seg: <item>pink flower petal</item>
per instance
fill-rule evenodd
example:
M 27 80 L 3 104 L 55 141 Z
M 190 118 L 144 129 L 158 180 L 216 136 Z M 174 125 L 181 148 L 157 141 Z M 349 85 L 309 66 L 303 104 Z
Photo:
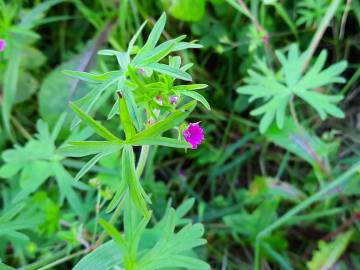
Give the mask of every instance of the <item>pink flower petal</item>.
M 192 146 L 192 149 L 197 149 L 198 145 L 200 145 L 202 142 L 204 138 L 203 130 L 200 126 L 199 123 L 190 123 L 187 128 L 183 131 L 183 136 L 186 141 Z
M 0 39 L 0 52 L 5 50 L 6 45 L 6 41 L 4 39 Z
M 176 96 L 169 96 L 168 100 L 169 98 L 169 103 L 173 105 L 177 103 L 179 98 Z

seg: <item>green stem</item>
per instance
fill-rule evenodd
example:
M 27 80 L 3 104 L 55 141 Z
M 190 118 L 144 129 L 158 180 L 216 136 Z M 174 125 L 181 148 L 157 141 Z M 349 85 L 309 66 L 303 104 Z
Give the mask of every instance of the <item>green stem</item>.
M 293 95 L 290 99 L 289 106 L 290 104 L 290 112 L 293 119 L 299 131 L 302 135 L 305 135 L 305 132 L 301 125 L 296 112 L 294 102 L 294 97 Z
M 329 192 L 334 189 L 343 184 L 354 174 L 360 170 L 360 162 L 359 162 L 353 166 L 335 180 L 319 191 L 298 205 L 294 207 L 289 211 L 269 226 L 267 227 L 258 234 L 256 238 L 255 249 L 255 270 L 260 270 L 260 248 L 261 240 L 265 237 L 269 235 L 273 231 L 289 221 L 291 218 L 309 206 L 320 199 Z
M 56 260 L 60 258 L 61 258 L 67 254 L 67 250 L 65 249 L 57 253 L 47 257 L 41 260 L 29 265 L 24 266 L 18 269 L 19 270 L 38 270 L 39 268 L 40 267 L 47 264 L 48 263 Z
M 79 256 L 87 253 L 89 251 L 86 249 L 77 252 L 73 254 L 71 254 L 65 257 L 55 261 L 43 267 L 37 269 L 40 270 L 44 270 L 49 269 L 55 266 L 72 259 Z
M 141 147 L 141 151 L 137 166 L 136 171 L 138 177 L 142 177 L 141 176 L 145 167 L 146 162 L 149 152 L 150 146 L 148 145 L 146 145 Z
M 312 57 L 315 52 L 316 48 L 317 48 L 319 43 L 325 32 L 325 31 L 334 15 L 341 1 L 342 0 L 333 0 L 331 4 L 328 8 L 326 13 L 321 22 L 310 44 L 308 51 L 307 56 L 301 68 L 302 73 L 305 71 L 309 64 Z

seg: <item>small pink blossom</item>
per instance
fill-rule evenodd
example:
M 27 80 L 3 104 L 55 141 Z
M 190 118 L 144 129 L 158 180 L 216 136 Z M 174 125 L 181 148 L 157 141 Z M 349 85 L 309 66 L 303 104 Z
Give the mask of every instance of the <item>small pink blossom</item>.
M 4 39 L 0 39 L 0 52 L 5 50 L 6 45 L 6 41 Z
M 169 98 L 169 103 L 173 105 L 177 103 L 179 98 L 180 97 L 174 96 L 169 96 L 168 100 Z
M 198 145 L 201 144 L 204 138 L 203 130 L 200 126 L 198 121 L 197 123 L 189 123 L 188 127 L 183 131 L 183 136 L 188 143 L 191 144 L 192 148 L 193 149 L 197 149 Z
M 140 67 L 138 71 L 142 74 L 144 75 L 145 73 L 145 69 L 141 67 L 141 69 Z

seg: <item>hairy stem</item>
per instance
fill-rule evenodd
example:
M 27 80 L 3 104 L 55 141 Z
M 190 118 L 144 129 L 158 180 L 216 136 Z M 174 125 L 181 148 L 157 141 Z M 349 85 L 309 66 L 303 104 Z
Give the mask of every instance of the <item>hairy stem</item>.
M 321 22 L 310 44 L 308 51 L 307 56 L 301 68 L 302 73 L 306 70 L 309 64 L 312 57 L 313 56 L 318 45 L 325 32 L 325 31 L 329 24 L 331 20 L 334 16 L 337 9 L 341 1 L 342 0 L 333 0 L 331 4 L 328 8 L 326 13 Z
M 44 270 L 49 269 L 55 266 L 72 259 L 87 253 L 88 251 L 89 250 L 85 249 L 69 255 L 55 261 L 43 267 L 37 269 L 40 270 Z

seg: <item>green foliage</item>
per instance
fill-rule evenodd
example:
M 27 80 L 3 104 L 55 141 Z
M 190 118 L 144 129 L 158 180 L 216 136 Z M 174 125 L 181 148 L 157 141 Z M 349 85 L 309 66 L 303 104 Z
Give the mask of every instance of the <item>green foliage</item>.
M 282 129 L 280 129 L 274 124 L 266 131 L 265 135 L 268 140 L 285 149 L 298 156 L 303 160 L 308 162 L 314 166 L 318 161 L 327 161 L 337 151 L 338 147 L 338 140 L 328 144 L 315 135 L 310 133 L 311 132 L 307 130 L 299 131 L 295 123 L 289 117 L 285 118 L 284 125 Z
M 324 0 L 314 1 L 160 0 L 86 1 L 80 0 L 8 1 L 0 0 L 0 42 L 7 44 L 0 52 L 0 103 L 2 120 L 0 126 L 0 259 L 0 269 L 36 270 L 41 269 L 124 269 L 128 270 L 161 269 L 225 269 L 229 270 L 296 269 L 360 268 L 360 261 L 356 247 L 358 243 L 359 183 L 358 89 L 356 83 L 359 77 L 357 30 L 360 24 L 360 4 L 356 1 Z M 205 141 L 194 151 L 184 139 L 189 123 L 201 123 Z M 249 114 L 259 117 L 260 126 Z
M 309 270 L 323 270 L 331 268 L 338 260 L 342 255 L 352 238 L 354 231 L 348 231 L 339 235 L 338 235 L 334 241 L 327 243 L 323 241 L 319 241 L 319 249 L 314 252 L 311 261 L 307 262 L 307 266 Z
M 205 13 L 205 8 L 206 0 L 178 0 L 174 1 L 168 0 L 162 0 L 164 6 L 167 11 L 174 17 L 183 21 L 189 22 L 193 22 L 198 21 L 202 19 Z
M 171 269 L 211 269 L 208 265 L 195 257 L 191 250 L 196 247 L 205 244 L 207 241 L 201 238 L 204 232 L 202 224 L 192 224 L 187 220 L 182 218 L 190 209 L 194 202 L 193 200 L 186 200 L 176 211 L 172 208 L 168 207 L 163 217 L 155 226 L 150 229 L 145 229 L 146 224 L 149 222 L 149 218 L 142 218 L 137 214 L 129 200 L 126 206 L 124 212 L 125 221 L 124 226 L 124 235 L 120 234 L 112 225 L 103 220 L 100 223 L 113 240 L 104 244 L 85 257 L 75 266 L 74 270 L 108 268 L 117 265 L 124 266 L 130 269 L 167 269 L 171 267 Z M 174 231 L 177 226 L 185 223 L 185 225 L 176 232 Z
M 40 14 L 44 13 L 48 9 L 54 5 L 63 2 L 63 0 L 53 0 L 39 5 L 33 9 L 25 16 L 21 17 L 19 13 L 19 8 L 15 2 L 7 4 L 3 3 L 1 5 L 0 36 L 6 38 L 7 46 L 5 57 L 6 62 L 0 65 L 6 65 L 5 71 L 0 78 L 3 83 L 3 96 L 4 100 L 2 108 L 2 116 L 4 125 L 8 133 L 12 135 L 10 124 L 12 106 L 16 103 L 22 102 L 26 100 L 34 93 L 38 86 L 38 82 L 35 78 L 29 71 L 39 67 L 43 65 L 46 59 L 42 52 L 35 48 L 32 44 L 40 37 L 32 29 L 37 22 Z M 21 18 L 20 22 L 15 25 L 15 20 Z
M 233 228 L 234 232 L 247 236 L 247 238 L 254 240 L 259 232 L 260 232 L 275 221 L 277 217 L 276 211 L 277 207 L 277 203 L 272 201 L 272 202 L 262 204 L 258 207 L 252 213 L 248 213 L 245 211 L 241 213 L 233 215 L 227 216 L 224 219 L 225 224 L 232 228 Z
M 325 14 L 330 3 L 330 1 L 326 0 L 302 0 L 297 4 L 298 8 L 298 18 L 296 22 L 297 25 L 304 25 L 307 27 L 315 27 L 319 25 L 322 19 Z M 343 7 L 339 7 L 337 13 L 340 15 L 343 10 Z
M 247 85 L 238 88 L 237 92 L 241 94 L 250 95 L 250 102 L 260 98 L 266 103 L 251 112 L 254 116 L 262 115 L 259 128 L 263 134 L 274 120 L 279 128 L 283 127 L 285 119 L 287 107 L 289 103 L 294 97 L 298 97 L 306 102 L 316 110 L 322 120 L 326 119 L 328 115 L 340 118 L 344 118 L 344 112 L 335 105 L 344 98 L 340 95 L 326 95 L 315 90 L 333 83 L 343 83 L 344 79 L 339 76 L 344 70 L 347 65 L 344 61 L 337 63 L 326 69 L 322 70 L 327 57 L 326 51 L 322 51 L 310 69 L 302 76 L 302 69 L 308 52 L 300 54 L 297 44 L 290 45 L 287 58 L 282 52 L 278 51 L 276 53 L 281 65 L 281 69 L 276 73 L 269 69 L 263 61 L 258 60 L 254 70 L 249 70 L 249 76 L 245 81 Z
M 0 235 L 2 240 L 0 247 L 1 254 L 4 255 L 6 250 L 6 244 L 11 243 L 14 248 L 18 249 L 28 243 L 30 239 L 25 232 L 30 230 L 34 231 L 40 222 L 39 216 L 33 215 L 36 214 L 32 211 L 24 211 L 26 204 L 24 203 L 18 203 L 10 206 L 7 206 L 4 210 L 0 212 L 0 227 L 1 231 Z
M 68 74 L 81 80 L 90 81 L 99 85 L 82 98 L 74 103 L 87 114 L 101 96 L 108 91 L 113 91 L 111 85 L 116 84 L 118 90 L 120 88 L 124 97 L 132 120 L 136 130 L 140 131 L 143 127 L 143 117 L 141 114 L 141 109 L 145 109 L 148 114 L 156 118 L 153 112 L 154 109 L 165 109 L 170 110 L 174 108 L 169 102 L 168 97 L 172 95 L 189 96 L 201 102 L 209 109 L 209 105 L 199 93 L 195 93 L 185 95 L 182 91 L 177 91 L 173 86 L 175 79 L 180 79 L 188 81 L 192 80 L 190 75 L 185 71 L 191 66 L 191 63 L 181 67 L 181 57 L 169 57 L 169 65 L 158 63 L 172 52 L 178 51 L 182 51 L 189 48 L 199 48 L 202 46 L 192 43 L 183 42 L 184 36 L 169 40 L 157 45 L 166 22 L 166 16 L 164 12 L 163 14 L 154 26 L 144 46 L 134 53 L 134 45 L 144 26 L 144 24 L 139 29 L 130 42 L 126 52 L 122 52 L 108 49 L 99 51 L 99 55 L 111 56 L 115 56 L 117 60 L 120 70 L 99 74 L 90 74 L 85 72 L 71 71 L 64 71 Z M 118 101 L 117 100 L 109 114 L 109 119 L 116 114 Z M 192 90 L 206 87 L 206 85 L 202 85 L 198 88 L 195 84 Z
M 37 129 L 38 133 L 35 138 L 30 140 L 24 147 L 18 146 L 15 149 L 4 151 L 2 158 L 6 163 L 0 169 L 0 176 L 6 178 L 10 178 L 20 174 L 19 181 L 20 190 L 15 196 L 11 202 L 15 203 L 19 202 L 37 190 L 45 181 L 51 177 L 55 178 L 59 188 L 59 201 L 61 205 L 66 197 L 70 205 L 78 215 L 82 216 L 84 214 L 81 200 L 78 194 L 75 192 L 74 187 L 84 189 L 89 189 L 86 185 L 76 183 L 70 173 L 64 167 L 62 163 L 62 157 L 56 154 L 56 150 L 55 141 L 66 115 L 63 115 L 58 121 L 51 134 L 47 124 L 40 119 L 37 123 Z

